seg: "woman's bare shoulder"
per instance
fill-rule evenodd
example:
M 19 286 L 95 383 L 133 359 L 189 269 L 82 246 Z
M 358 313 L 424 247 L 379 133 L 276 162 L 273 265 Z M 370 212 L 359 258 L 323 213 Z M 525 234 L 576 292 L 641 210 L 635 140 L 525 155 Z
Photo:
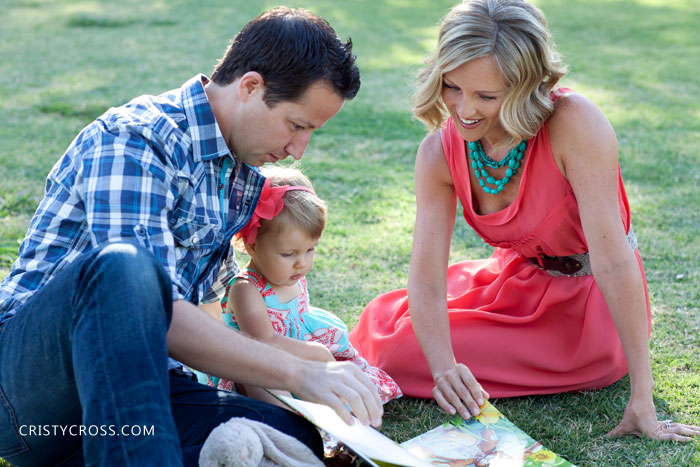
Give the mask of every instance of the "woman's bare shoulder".
M 577 158 L 593 149 L 599 154 L 616 154 L 617 143 L 614 130 L 598 106 L 586 97 L 578 93 L 569 93 L 564 95 L 558 100 L 553 114 L 549 121 L 548 126 L 551 147 L 555 158 L 563 162 L 563 166 L 567 165 L 571 157 Z
M 419 156 L 430 158 L 434 157 L 443 156 L 444 152 L 442 142 L 441 130 L 433 131 L 429 133 L 425 136 L 420 144 L 418 151 Z
M 598 106 L 585 96 L 576 92 L 571 92 L 561 95 L 554 107 L 554 111 L 549 120 L 549 124 L 550 134 L 563 130 L 568 133 L 569 131 L 584 132 L 603 124 L 608 125 L 607 120 Z

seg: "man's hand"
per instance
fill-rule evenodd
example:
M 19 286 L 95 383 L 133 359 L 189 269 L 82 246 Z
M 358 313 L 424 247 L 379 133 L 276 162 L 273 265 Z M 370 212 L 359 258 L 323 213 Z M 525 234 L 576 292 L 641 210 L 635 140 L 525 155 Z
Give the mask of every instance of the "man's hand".
M 214 319 L 190 303 L 180 300 L 173 302 L 173 317 L 167 335 L 169 355 L 191 367 L 209 374 L 245 384 L 272 389 L 288 390 L 301 399 L 331 406 L 348 425 L 352 423 L 351 411 L 362 423 L 380 427 L 383 410 L 378 393 L 374 385 L 358 366 L 349 362 L 320 362 L 302 359 L 284 350 L 246 337 Z
M 383 407 L 377 391 L 370 379 L 355 365 L 349 362 L 330 362 L 326 363 L 314 362 L 308 362 L 305 368 L 304 374 L 300 374 L 297 382 L 297 386 L 292 390 L 293 394 L 303 400 L 327 405 L 333 409 L 348 425 L 353 423 L 351 412 L 364 424 L 370 424 L 375 427 L 380 427 L 383 413 Z

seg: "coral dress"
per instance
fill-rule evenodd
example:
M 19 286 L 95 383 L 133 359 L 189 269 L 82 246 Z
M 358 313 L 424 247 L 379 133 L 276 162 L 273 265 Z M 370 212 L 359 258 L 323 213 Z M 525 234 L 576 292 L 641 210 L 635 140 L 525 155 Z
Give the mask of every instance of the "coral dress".
M 496 248 L 489 259 L 465 261 L 449 266 L 447 278 L 448 308 L 452 344 L 457 361 L 466 364 L 491 397 L 506 397 L 533 394 L 542 394 L 598 388 L 611 384 L 628 372 L 621 344 L 604 298 L 592 275 L 573 277 L 553 277 L 527 259 L 538 255 L 567 256 L 588 251 L 573 189 L 558 169 L 552 155 L 546 121 L 533 140 L 529 140 L 518 195 L 512 204 L 500 211 L 480 216 L 473 205 L 465 144 L 450 117 L 442 133 L 442 144 L 457 195 L 463 207 L 464 217 L 482 239 Z M 430 398 L 433 385 L 430 370 L 413 331 L 408 309 L 407 291 L 403 289 L 381 295 L 368 304 L 350 335 L 351 342 L 370 363 L 383 369 L 394 378 L 407 396 Z M 618 167 L 618 195 L 621 220 L 626 232 L 630 227 L 629 206 Z M 635 249 L 645 289 L 649 327 L 651 316 L 641 257 Z
M 299 280 L 300 295 L 290 301 L 281 304 L 276 294 L 266 279 L 256 271 L 246 268 L 230 282 L 232 283 L 238 278 L 246 278 L 254 284 L 264 299 L 275 334 L 290 337 L 298 340 L 318 342 L 326 346 L 337 361 L 350 361 L 359 367 L 373 382 L 383 403 L 401 397 L 402 393 L 395 381 L 382 370 L 372 366 L 353 348 L 349 341 L 347 328 L 342 320 L 328 311 L 310 306 L 305 277 Z M 233 390 L 233 383 L 226 380 L 214 381 L 213 378 L 210 384 L 223 389 Z M 223 313 L 224 323 L 240 331 L 233 314 Z M 226 310 L 228 290 L 222 302 L 222 308 Z

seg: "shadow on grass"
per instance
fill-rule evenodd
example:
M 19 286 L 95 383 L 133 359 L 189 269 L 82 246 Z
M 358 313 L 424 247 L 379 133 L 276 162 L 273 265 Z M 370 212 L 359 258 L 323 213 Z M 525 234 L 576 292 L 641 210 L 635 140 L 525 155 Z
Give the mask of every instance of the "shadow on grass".
M 93 121 L 108 109 L 107 105 L 91 103 L 83 101 L 79 104 L 58 97 L 57 99 L 51 102 L 41 104 L 37 106 L 37 110 L 45 114 L 52 114 L 64 117 L 75 118 L 87 124 Z
M 172 19 L 163 18 L 148 20 L 147 18 L 131 17 L 119 17 L 95 14 L 80 13 L 71 15 L 67 18 L 65 23 L 68 28 L 122 28 L 136 25 L 162 27 L 176 26 L 179 22 Z

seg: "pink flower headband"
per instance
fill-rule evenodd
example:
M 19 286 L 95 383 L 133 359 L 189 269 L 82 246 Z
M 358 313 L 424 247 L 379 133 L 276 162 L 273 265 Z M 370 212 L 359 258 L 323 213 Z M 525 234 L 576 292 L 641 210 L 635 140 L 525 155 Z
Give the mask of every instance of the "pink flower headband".
M 284 204 L 283 197 L 286 192 L 296 190 L 305 191 L 316 194 L 311 188 L 305 186 L 293 185 L 271 186 L 269 179 L 266 178 L 258 203 L 250 220 L 240 231 L 236 233 L 236 238 L 243 238 L 248 244 L 253 245 L 255 241 L 260 224 L 261 219 L 269 220 L 279 214 L 283 208 Z

